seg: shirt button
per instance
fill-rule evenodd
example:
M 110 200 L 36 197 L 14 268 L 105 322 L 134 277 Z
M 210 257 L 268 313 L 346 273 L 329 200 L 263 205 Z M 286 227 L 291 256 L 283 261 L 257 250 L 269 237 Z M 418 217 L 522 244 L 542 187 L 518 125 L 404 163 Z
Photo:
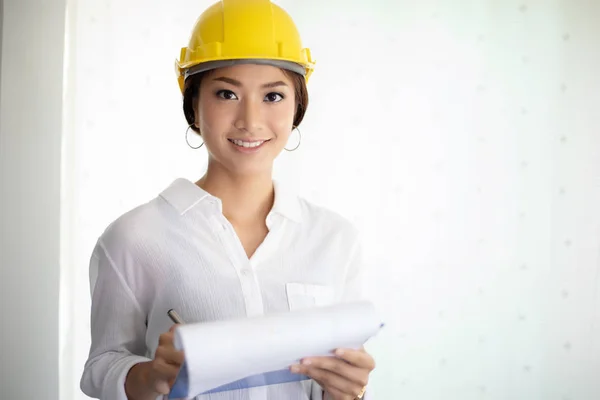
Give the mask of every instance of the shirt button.
M 246 277 L 248 277 L 252 275 L 252 271 L 249 269 L 246 268 L 242 270 L 242 274 Z

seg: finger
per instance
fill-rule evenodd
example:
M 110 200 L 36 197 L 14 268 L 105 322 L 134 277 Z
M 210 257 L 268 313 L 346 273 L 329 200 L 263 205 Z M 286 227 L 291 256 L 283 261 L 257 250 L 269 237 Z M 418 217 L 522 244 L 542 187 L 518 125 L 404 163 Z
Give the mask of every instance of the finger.
M 323 388 L 331 393 L 334 389 L 347 396 L 352 396 L 352 398 L 356 397 L 361 391 L 364 386 L 345 378 L 330 371 L 312 367 L 308 367 L 304 373 L 321 384 Z
M 153 361 L 151 366 L 152 368 L 149 375 L 148 379 L 152 390 L 158 393 L 165 395 L 169 394 L 171 386 L 169 379 L 164 377 L 164 371 L 160 370 L 163 368 L 158 367 L 157 363 Z
M 335 388 L 331 387 L 326 389 L 326 393 L 327 391 L 331 397 L 335 400 L 352 400 L 356 398 L 357 396 L 350 395 L 343 392 Z
M 174 333 L 170 331 L 169 332 L 163 333 L 159 336 L 159 346 L 173 346 L 174 338 Z
M 180 368 L 179 366 L 168 363 L 164 360 L 159 358 L 157 358 L 152 361 L 152 366 L 153 372 L 155 379 L 159 380 L 163 380 L 167 382 L 171 379 L 176 378 L 179 372 Z
M 169 330 L 170 333 L 174 333 L 175 329 L 181 324 L 174 324 Z
M 170 364 L 179 365 L 183 364 L 185 358 L 183 351 L 178 351 L 171 347 L 159 346 L 156 351 L 155 358 L 159 358 L 164 360 Z
M 316 357 L 314 358 L 306 359 L 302 361 L 303 365 L 328 371 L 340 376 L 347 380 L 351 381 L 362 387 L 367 385 L 370 371 L 366 369 L 357 367 L 341 359 L 333 357 Z
M 353 365 L 357 367 L 366 369 L 370 371 L 374 370 L 376 366 L 375 361 L 371 355 L 367 353 L 364 349 L 357 350 L 349 349 L 337 349 L 335 352 L 336 357 L 340 358 Z
M 335 388 L 331 387 L 326 387 L 326 385 L 322 382 L 318 380 L 313 378 L 314 381 L 322 388 L 324 392 L 328 393 L 329 395 L 328 397 L 324 396 L 323 399 L 325 399 L 330 400 L 328 399 L 337 400 L 341 399 L 343 400 L 347 399 L 349 400 L 353 400 L 353 399 L 350 395 L 346 394 L 339 390 Z
M 164 395 L 168 395 L 170 391 L 170 387 L 167 381 L 163 380 L 156 380 L 154 383 L 154 387 L 151 389 L 158 393 Z
M 314 381 L 318 383 L 321 388 L 325 391 L 329 393 L 330 397 L 335 400 L 342 399 L 347 399 L 345 398 L 351 399 L 350 396 L 337 389 L 333 387 L 327 387 L 324 383 L 317 379 L 312 378 Z

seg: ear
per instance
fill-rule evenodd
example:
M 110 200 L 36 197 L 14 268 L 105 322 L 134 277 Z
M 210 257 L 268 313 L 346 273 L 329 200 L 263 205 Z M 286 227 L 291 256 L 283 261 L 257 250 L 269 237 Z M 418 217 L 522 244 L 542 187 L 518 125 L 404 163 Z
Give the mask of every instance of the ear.
M 193 98 L 192 104 L 194 115 L 194 126 L 199 129 L 200 128 L 199 123 L 200 116 L 199 113 L 199 95 L 197 95 L 197 96 Z

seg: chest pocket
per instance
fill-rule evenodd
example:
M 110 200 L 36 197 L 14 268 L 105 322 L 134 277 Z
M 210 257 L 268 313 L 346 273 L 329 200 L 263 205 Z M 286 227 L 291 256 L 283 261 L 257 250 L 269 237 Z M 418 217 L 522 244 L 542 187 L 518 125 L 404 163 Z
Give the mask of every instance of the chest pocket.
M 286 283 L 286 291 L 289 309 L 291 311 L 316 307 L 327 306 L 333 304 L 335 292 L 333 287 L 323 285 L 300 283 Z

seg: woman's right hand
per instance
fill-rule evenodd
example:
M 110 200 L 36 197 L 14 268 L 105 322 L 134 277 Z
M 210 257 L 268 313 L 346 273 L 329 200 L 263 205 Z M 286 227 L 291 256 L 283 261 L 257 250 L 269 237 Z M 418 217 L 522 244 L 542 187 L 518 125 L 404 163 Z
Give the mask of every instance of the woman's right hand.
M 155 400 L 158 395 L 164 395 L 168 394 L 184 361 L 184 355 L 182 351 L 177 351 L 174 346 L 174 331 L 177 325 L 173 325 L 169 331 L 160 335 L 159 340 L 159 344 L 156 350 L 154 360 L 137 364 L 131 368 L 127 376 L 125 384 L 125 391 L 129 400 Z

